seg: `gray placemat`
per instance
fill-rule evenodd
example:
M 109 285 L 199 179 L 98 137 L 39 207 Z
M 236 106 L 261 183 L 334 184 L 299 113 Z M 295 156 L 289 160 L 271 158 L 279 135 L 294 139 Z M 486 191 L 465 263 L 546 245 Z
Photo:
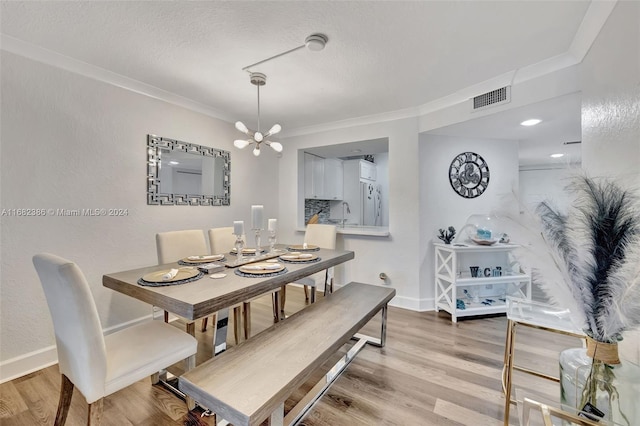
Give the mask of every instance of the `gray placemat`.
M 146 281 L 141 278 L 136 282 L 142 286 L 149 286 L 153 287 L 166 286 L 176 285 L 188 283 L 199 280 L 204 276 L 204 272 L 199 272 L 196 276 L 189 278 L 181 280 L 169 282 L 152 282 Z
M 279 257 L 278 259 L 283 262 L 288 263 L 296 264 L 313 263 L 318 262 L 322 259 L 319 257 L 318 257 L 314 259 L 298 261 L 289 260 Z
M 254 278 L 265 278 L 277 276 L 284 274 L 288 272 L 287 268 L 285 267 L 286 268 L 281 271 L 264 274 L 255 274 L 245 273 L 237 269 L 234 271 L 236 275 L 243 277 Z

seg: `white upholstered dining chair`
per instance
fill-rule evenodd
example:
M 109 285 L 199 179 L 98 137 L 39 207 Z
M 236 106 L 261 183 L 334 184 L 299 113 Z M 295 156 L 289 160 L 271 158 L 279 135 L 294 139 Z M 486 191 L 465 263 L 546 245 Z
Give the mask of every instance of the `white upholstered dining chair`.
M 203 255 L 209 253 L 205 235 L 202 230 L 180 230 L 160 233 L 156 234 L 156 242 L 158 261 L 159 264 L 163 264 L 175 262 L 189 256 L 196 255 Z M 239 343 L 241 306 L 234 306 L 234 335 L 236 344 Z M 205 332 L 207 327 L 208 318 L 204 317 L 201 323 L 201 331 Z M 191 323 L 187 325 L 187 331 L 194 336 L 195 330 L 193 324 Z M 213 315 L 213 324 L 216 325 L 216 315 Z M 165 323 L 168 319 L 168 313 L 165 311 Z M 212 249 L 211 254 L 220 254 Z
M 33 263 L 40 279 L 51 315 L 55 333 L 59 367 L 62 382 L 58 407 L 54 425 L 64 425 L 70 405 L 74 387 L 80 391 L 89 405 L 87 419 L 87 425 L 98 425 L 103 409 L 103 398 L 148 376 L 156 383 L 159 379 L 158 372 L 181 360 L 186 360 L 187 371 L 195 366 L 196 338 L 161 321 L 149 321 L 104 336 L 95 303 L 88 284 L 81 270 L 74 262 L 46 253 L 33 256 Z
M 308 224 L 305 233 L 304 243 L 311 245 L 315 245 L 322 248 L 335 250 L 336 244 L 337 229 L 335 225 L 319 224 Z M 304 277 L 293 283 L 303 285 L 305 293 L 305 301 L 309 302 L 309 288 L 311 292 L 310 302 L 314 304 L 316 297 L 316 290 L 318 286 L 323 286 L 324 292 L 333 293 L 333 285 L 334 267 L 330 268 L 307 277 Z M 281 311 L 284 313 L 286 298 L 286 285 L 281 288 Z

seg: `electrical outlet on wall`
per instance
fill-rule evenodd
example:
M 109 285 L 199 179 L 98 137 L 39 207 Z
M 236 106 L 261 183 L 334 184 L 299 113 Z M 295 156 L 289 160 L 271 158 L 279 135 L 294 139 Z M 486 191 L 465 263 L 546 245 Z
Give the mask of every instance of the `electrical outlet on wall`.
M 487 289 L 491 289 L 493 288 L 493 284 L 488 284 L 484 287 Z

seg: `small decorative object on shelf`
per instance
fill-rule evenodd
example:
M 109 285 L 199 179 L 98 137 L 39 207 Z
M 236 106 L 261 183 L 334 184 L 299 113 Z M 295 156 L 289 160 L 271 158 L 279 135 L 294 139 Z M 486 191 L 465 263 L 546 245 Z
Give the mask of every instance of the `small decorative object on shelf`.
M 566 213 L 560 212 L 548 203 L 542 202 L 537 209 L 543 234 L 539 235 L 531 223 L 525 224 L 532 245 L 522 258 L 540 271 L 537 276 L 541 288 L 558 304 L 570 310 L 573 320 L 587 335 L 587 349 L 571 349 L 563 352 L 560 357 L 562 402 L 601 418 L 623 425 L 640 425 L 640 408 L 638 404 L 640 373 L 640 365 L 618 359 L 617 344 L 622 338 L 622 332 L 640 327 L 640 201 L 637 195 L 613 181 L 580 176 L 574 178 L 567 188 L 575 197 L 568 205 L 573 207 Z
M 450 244 L 456 234 L 456 230 L 453 226 L 449 226 L 447 230 L 441 229 L 439 229 L 439 233 L 438 238 L 444 242 L 446 244 Z
M 470 271 L 471 277 L 478 277 L 479 270 L 479 266 L 470 266 Z

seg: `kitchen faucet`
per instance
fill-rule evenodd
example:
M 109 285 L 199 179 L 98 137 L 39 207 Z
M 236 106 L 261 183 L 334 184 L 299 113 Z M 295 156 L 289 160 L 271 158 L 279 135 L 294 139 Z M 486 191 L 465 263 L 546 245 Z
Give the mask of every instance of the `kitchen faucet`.
M 345 201 L 343 201 L 342 204 L 342 226 L 344 229 L 345 223 L 345 217 L 344 219 L 345 213 L 345 205 L 347 214 L 350 214 L 351 212 L 349 206 L 349 204 Z

